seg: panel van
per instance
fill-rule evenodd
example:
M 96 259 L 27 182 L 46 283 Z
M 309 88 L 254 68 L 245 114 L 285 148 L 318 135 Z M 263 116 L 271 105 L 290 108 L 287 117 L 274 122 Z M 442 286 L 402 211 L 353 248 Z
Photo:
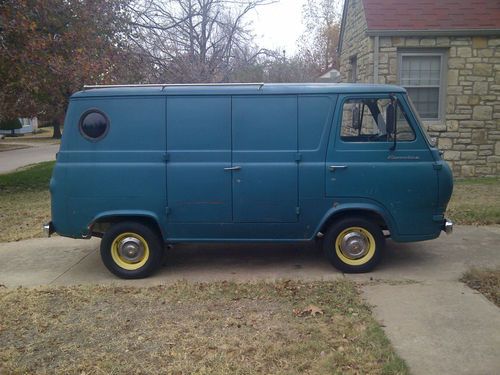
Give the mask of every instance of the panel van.
M 44 226 L 45 233 L 77 238 L 100 237 L 102 262 L 113 273 L 122 278 L 139 278 L 148 276 L 160 265 L 166 244 L 194 242 L 319 242 L 333 265 L 344 272 L 368 272 L 380 261 L 387 236 L 397 243 L 435 239 L 442 231 L 451 232 L 453 224 L 443 216 L 452 192 L 453 181 L 450 169 L 426 134 L 417 113 L 403 87 L 385 85 L 343 84 L 209 84 L 203 85 L 150 85 L 88 86 L 71 96 L 65 120 L 63 137 L 50 184 L 52 221 Z

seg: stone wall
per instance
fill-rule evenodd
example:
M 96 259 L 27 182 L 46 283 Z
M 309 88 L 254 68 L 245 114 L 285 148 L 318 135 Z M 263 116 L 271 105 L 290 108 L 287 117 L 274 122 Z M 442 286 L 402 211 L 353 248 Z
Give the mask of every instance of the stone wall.
M 362 0 L 348 0 L 349 5 L 344 23 L 349 26 L 344 29 L 342 45 L 342 49 L 340 57 L 340 70 L 342 82 L 348 82 L 348 78 L 352 68 L 350 64 L 350 59 L 353 55 L 357 57 L 357 74 L 358 82 L 369 82 L 373 73 L 373 54 L 372 39 L 365 34 L 367 26 L 364 14 Z
M 379 37 L 379 83 L 398 84 L 398 51 L 422 48 L 428 50 L 434 48 L 444 50 L 447 55 L 447 64 L 445 93 L 445 116 L 442 122 L 424 122 L 430 135 L 437 138 L 439 148 L 445 151 L 444 157 L 451 165 L 455 175 L 463 177 L 500 175 L 500 37 Z
M 378 83 L 398 84 L 398 51 L 435 48 L 446 52 L 447 62 L 445 96 L 445 117 L 441 122 L 424 122 L 430 135 L 438 139 L 438 147 L 444 151 L 444 157 L 451 164 L 455 176 L 460 177 L 483 176 L 500 176 L 500 37 L 478 37 L 379 37 L 378 72 Z M 359 82 L 374 83 L 373 60 L 374 37 L 366 37 L 366 24 L 360 0 L 350 0 L 347 15 L 340 58 L 342 82 L 346 82 L 350 71 L 349 58 L 357 53 L 358 57 Z

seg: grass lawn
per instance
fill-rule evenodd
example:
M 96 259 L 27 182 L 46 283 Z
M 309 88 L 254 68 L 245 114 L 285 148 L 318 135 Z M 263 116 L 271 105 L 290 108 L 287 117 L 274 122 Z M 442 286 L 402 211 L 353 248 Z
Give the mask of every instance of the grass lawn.
M 0 219 L 4 226 L 0 234 L 0 242 L 12 241 L 42 236 L 41 225 L 50 219 L 50 207 L 48 186 L 54 162 L 43 162 L 9 174 L 0 175 Z M 477 225 L 500 224 L 500 178 L 476 178 L 476 179 L 455 180 L 454 192 L 446 214 L 457 224 L 473 224 Z
M 52 138 L 53 132 L 53 127 L 47 128 L 39 128 L 36 134 L 32 134 L 32 133 L 14 137 L 6 137 L 2 142 L 7 144 L 10 143 L 43 143 L 56 144 L 60 144 L 60 139 L 56 139 Z M 61 131 L 63 130 L 61 127 Z
M 484 295 L 499 307 L 500 307 L 500 268 L 495 269 L 473 269 L 468 272 L 462 277 L 461 281 L 467 284 L 469 287 L 478 291 Z
M 459 179 L 455 180 L 454 192 L 450 203 L 448 207 L 447 214 L 456 224 L 474 224 L 479 225 L 500 224 L 500 178 L 476 178 L 472 179 Z
M 225 283 L 198 284 L 178 283 L 173 285 L 144 288 L 91 286 L 85 287 L 31 289 L 0 289 L 0 374 L 3 368 L 6 373 L 116 374 L 127 373 L 150 374 L 158 373 L 193 374 L 408 374 L 407 367 L 394 351 L 379 325 L 375 322 L 368 307 L 362 301 L 355 285 L 348 281 L 305 283 L 284 281 L 275 283 L 241 284 Z
M 12 241 L 42 236 L 42 225 L 50 220 L 50 195 L 48 190 L 48 186 L 54 162 L 43 162 L 12 173 L 0 175 L 0 221 L 2 224 L 2 229 L 0 232 L 0 242 Z

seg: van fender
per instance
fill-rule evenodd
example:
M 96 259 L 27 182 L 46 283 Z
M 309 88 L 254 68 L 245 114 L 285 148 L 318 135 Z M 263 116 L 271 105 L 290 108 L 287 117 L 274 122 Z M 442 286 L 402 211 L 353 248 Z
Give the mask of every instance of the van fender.
M 141 210 L 111 210 L 109 211 L 105 211 L 100 213 L 93 218 L 88 226 L 90 232 L 95 223 L 104 222 L 115 222 L 123 220 L 132 219 L 138 219 L 150 222 L 156 226 L 159 232 L 164 239 L 164 233 L 157 214 L 153 211 Z
M 387 210 L 379 204 L 369 202 L 371 203 L 341 203 L 329 209 L 322 218 L 314 233 L 315 236 L 318 236 L 318 233 L 324 233 L 327 229 L 328 225 L 335 220 L 335 218 L 346 215 L 361 215 L 365 214 L 372 215 L 376 215 L 382 219 L 392 235 L 397 236 L 397 226 L 393 218 Z

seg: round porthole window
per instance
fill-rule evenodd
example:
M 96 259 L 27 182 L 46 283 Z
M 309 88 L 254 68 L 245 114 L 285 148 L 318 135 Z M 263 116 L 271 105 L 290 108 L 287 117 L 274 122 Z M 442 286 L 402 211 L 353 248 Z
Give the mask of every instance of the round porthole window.
M 87 111 L 81 116 L 79 125 L 80 131 L 85 138 L 92 141 L 97 141 L 103 138 L 107 133 L 109 129 L 109 121 L 106 115 L 102 112 L 96 109 L 92 109 Z

